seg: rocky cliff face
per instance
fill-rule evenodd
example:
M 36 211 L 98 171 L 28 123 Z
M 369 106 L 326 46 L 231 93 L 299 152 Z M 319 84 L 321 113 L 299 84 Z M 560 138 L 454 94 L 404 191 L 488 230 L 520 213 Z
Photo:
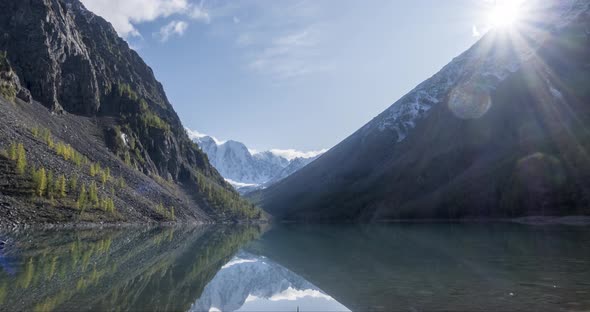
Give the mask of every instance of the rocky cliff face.
M 90 116 L 112 116 L 118 118 L 129 136 L 140 142 L 137 152 L 129 151 L 130 156 L 144 172 L 157 173 L 166 178 L 178 179 L 182 171 L 187 171 L 189 167 L 197 166 L 211 175 L 215 174 L 203 155 L 192 144 L 186 135 L 177 116 L 167 98 L 160 83 L 156 80 L 152 71 L 105 20 L 89 11 L 77 0 L 63 0 L 23 1 L 12 0 L 0 2 L 0 50 L 5 52 L 22 85 L 31 91 L 32 97 L 55 112 L 65 112 Z M 125 155 L 125 146 L 112 145 L 115 152 Z M 151 114 L 152 120 L 145 122 L 138 121 L 141 115 Z M 142 160 L 134 155 L 141 155 Z
M 16 71 L 36 99 L 48 107 L 56 111 L 65 110 L 72 113 L 97 114 L 102 108 L 103 101 L 120 82 L 136 84 L 137 92 L 163 107 L 168 104 L 161 87 L 154 79 L 152 72 L 116 33 L 109 23 L 85 9 L 82 4 L 74 0 L 32 0 L 30 1 L 3 1 L 0 6 L 3 15 L 0 21 L 0 49 L 7 52 Z
M 15 98 L 21 101 L 40 103 L 50 111 L 53 119 L 69 119 L 72 115 L 84 120 L 95 120 L 90 129 L 79 129 L 77 136 L 92 135 L 125 165 L 159 181 L 166 181 L 183 189 L 190 190 L 195 201 L 192 205 L 217 214 L 211 206 L 236 208 L 243 205 L 238 195 L 209 163 L 207 157 L 188 137 L 176 113 L 167 98 L 162 86 L 155 78 L 153 72 L 104 19 L 87 10 L 78 0 L 9 0 L 0 2 L 0 44 L 1 62 L 8 64 L 0 69 L 1 85 L 4 97 L 10 101 Z M 27 127 L 32 128 L 35 122 L 50 124 L 48 128 L 54 133 L 63 130 L 52 128 L 52 120 L 35 120 L 35 118 L 48 118 L 35 115 Z M 80 144 L 72 142 L 73 148 L 85 150 Z M 15 120 L 17 126 L 25 126 L 23 119 L 20 124 Z M 88 142 L 94 141 L 89 137 L 85 137 Z
M 6 52 L 0 52 L 0 95 L 9 100 L 9 101 L 13 101 L 17 98 L 25 102 L 30 103 L 32 99 L 29 91 L 21 85 L 20 81 L 17 74 L 13 70 L 6 56 Z

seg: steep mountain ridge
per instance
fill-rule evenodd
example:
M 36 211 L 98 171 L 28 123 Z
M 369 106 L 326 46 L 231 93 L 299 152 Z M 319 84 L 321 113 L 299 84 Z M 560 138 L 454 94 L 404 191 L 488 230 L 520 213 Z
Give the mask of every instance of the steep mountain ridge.
M 11 76 L 3 75 L 3 96 L 8 102 L 2 102 L 5 118 L 15 118 L 3 124 L 2 130 L 5 135 L 0 140 L 0 149 L 7 149 L 11 144 L 22 143 L 27 153 L 38 153 L 42 148 L 49 157 L 56 157 L 60 153 L 51 142 L 56 138 L 98 166 L 108 166 L 111 172 L 119 171 L 130 180 L 140 179 L 144 183 L 132 186 L 148 188 L 153 192 L 147 202 L 138 198 L 146 190 L 134 189 L 134 200 L 115 198 L 117 206 L 130 206 L 137 214 L 128 211 L 118 220 L 158 220 L 157 215 L 168 215 L 167 219 L 176 219 L 174 211 L 165 213 L 161 203 L 177 206 L 178 221 L 198 221 L 225 220 L 245 217 L 240 213 L 234 214 L 243 208 L 252 212 L 254 208 L 242 199 L 210 164 L 205 154 L 190 140 L 159 82 L 155 78 L 153 72 L 104 19 L 87 10 L 78 0 L 47 0 L 29 1 L 9 0 L 0 2 L 0 52 Z M 52 167 L 52 173 L 64 174 L 71 160 Z M 46 146 L 36 145 L 39 127 L 44 127 Z M 46 161 L 40 158 L 30 163 L 32 169 L 46 165 Z M 160 189 L 146 186 L 150 184 L 164 185 L 167 195 Z M 38 103 L 46 107 L 49 114 L 42 113 Z M 93 142 L 96 146 L 88 147 L 83 141 Z M 174 198 L 181 198 L 181 203 L 175 203 Z M 123 167 L 134 170 L 114 170 Z M 63 206 L 72 206 L 64 201 Z
M 590 144 L 585 124 L 590 120 L 587 107 L 589 82 L 588 1 L 571 1 L 532 2 L 521 28 L 510 30 L 492 30 L 471 48 L 349 137 L 308 166 L 272 187 L 253 195 L 267 211 L 276 216 L 289 219 L 364 220 L 383 220 L 393 218 L 439 218 L 504 217 L 543 214 L 587 214 L 590 170 L 588 158 L 584 156 Z
M 515 73 L 529 60 L 536 56 L 536 52 L 550 35 L 547 31 L 556 30 L 564 27 L 588 9 L 586 1 L 567 0 L 565 1 L 550 1 L 531 3 L 523 6 L 521 15 L 528 16 L 528 23 L 535 23 L 534 27 L 528 26 L 523 30 L 526 34 L 513 34 L 508 37 L 497 36 L 494 31 L 452 61 L 432 77 L 419 85 L 362 128 L 363 134 L 368 134 L 377 128 L 381 131 L 394 131 L 398 142 L 403 141 L 419 119 L 423 118 L 431 108 L 444 101 L 448 98 L 451 110 L 461 119 L 470 119 L 482 117 L 490 106 L 489 93 L 497 88 L 502 82 Z M 468 105 L 472 101 L 477 101 L 478 105 Z M 484 96 L 477 100 L 475 96 Z M 502 33 L 502 29 L 495 31 Z
M 203 151 L 208 157 L 211 163 L 229 183 L 233 185 L 240 193 L 245 194 L 260 189 L 265 188 L 283 179 L 302 168 L 317 158 L 317 156 L 307 158 L 299 157 L 290 160 L 268 151 L 253 153 L 242 143 L 231 140 L 223 142 L 217 142 L 214 138 L 207 136 L 193 138 L 194 142 L 198 144 Z
M 41 1 L 4 1 L 0 6 L 0 11 L 5 13 L 0 19 L 0 51 L 5 51 L 13 69 L 35 99 L 55 112 L 65 111 L 73 114 L 89 116 L 112 116 L 129 125 L 121 130 L 131 132 L 126 134 L 141 142 L 142 147 L 139 153 L 149 157 L 142 162 L 132 152 L 130 157 L 135 159 L 144 172 L 157 173 L 167 178 L 179 179 L 184 161 L 190 166 L 199 166 L 210 175 L 215 174 L 207 164 L 202 154 L 192 147 L 179 119 L 168 100 L 161 85 L 155 78 L 153 72 L 116 32 L 108 22 L 89 11 L 77 0 L 45 0 Z M 112 148 L 123 154 L 123 147 L 113 144 Z M 149 114 L 152 120 L 136 120 Z M 146 131 L 146 138 L 137 132 Z M 151 129 L 138 129 L 144 126 Z

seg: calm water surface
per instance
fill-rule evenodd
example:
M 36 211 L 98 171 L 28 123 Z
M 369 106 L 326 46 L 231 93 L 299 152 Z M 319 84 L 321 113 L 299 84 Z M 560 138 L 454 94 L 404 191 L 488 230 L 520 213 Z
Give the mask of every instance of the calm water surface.
M 349 311 L 385 310 L 390 311 L 590 311 L 590 227 L 532 226 L 509 224 L 398 224 L 393 225 L 290 225 L 267 228 L 256 226 L 216 226 L 184 228 L 149 228 L 45 231 L 31 230 L 2 234 L 0 239 L 9 242 L 0 249 L 0 310 L 7 311 L 145 311 Z

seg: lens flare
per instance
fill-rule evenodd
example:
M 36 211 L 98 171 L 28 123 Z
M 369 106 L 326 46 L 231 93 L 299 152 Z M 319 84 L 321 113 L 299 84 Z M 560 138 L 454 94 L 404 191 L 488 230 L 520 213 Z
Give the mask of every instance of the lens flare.
M 496 2 L 490 13 L 489 19 L 489 23 L 492 27 L 497 28 L 505 28 L 511 26 L 519 20 L 520 16 L 520 1 L 516 1 L 506 1 Z
M 455 88 L 451 91 L 448 104 L 449 108 L 454 114 L 457 117 L 461 119 L 477 119 L 483 116 L 490 109 L 492 102 L 488 91 L 483 87 L 471 82 L 470 83 L 466 83 Z

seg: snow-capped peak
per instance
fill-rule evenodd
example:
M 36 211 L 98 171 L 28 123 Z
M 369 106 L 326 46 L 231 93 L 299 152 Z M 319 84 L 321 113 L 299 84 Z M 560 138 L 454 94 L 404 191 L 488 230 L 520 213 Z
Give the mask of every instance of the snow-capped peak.
M 190 139 L 194 141 L 198 139 L 206 138 L 210 139 L 216 143 L 217 144 L 223 144 L 227 141 L 224 141 L 220 140 L 215 137 L 205 134 L 198 132 L 198 131 L 187 128 L 185 128 L 185 130 Z
M 306 159 L 309 158 L 313 158 L 326 152 L 327 150 L 328 149 L 324 149 L 313 151 L 300 151 L 292 149 L 272 149 L 269 151 L 275 155 L 285 158 L 290 161 L 297 158 L 302 158 Z
M 239 190 L 250 191 L 268 186 L 272 183 L 277 182 L 300 169 L 315 159 L 326 150 L 308 152 L 304 152 L 291 149 L 284 150 L 276 149 L 259 152 L 254 152 L 242 143 L 233 140 L 221 141 L 211 136 L 206 135 L 194 130 L 186 129 L 187 133 L 192 140 L 206 153 L 211 163 L 227 181 L 229 183 Z

